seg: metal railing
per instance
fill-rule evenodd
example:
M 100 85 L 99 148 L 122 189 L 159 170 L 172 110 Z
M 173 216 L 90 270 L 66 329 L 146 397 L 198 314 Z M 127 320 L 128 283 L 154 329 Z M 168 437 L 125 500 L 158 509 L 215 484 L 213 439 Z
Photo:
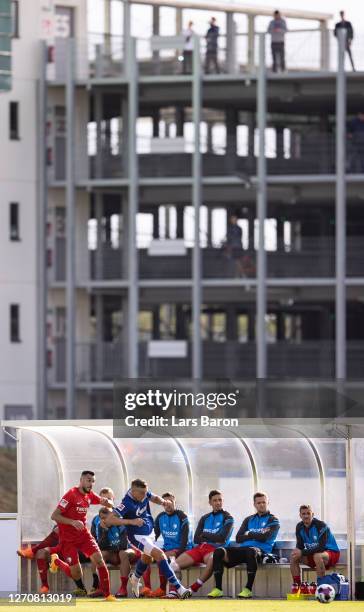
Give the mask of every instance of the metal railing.
M 290 379 L 295 378 L 333 378 L 335 367 L 335 343 L 331 340 L 304 341 L 300 342 L 280 341 L 268 344 L 268 378 Z M 125 345 L 120 341 L 98 343 L 94 342 L 76 343 L 76 380 L 77 384 L 92 383 L 110 383 L 115 379 L 127 376 L 127 361 L 128 357 Z M 202 341 L 204 370 L 203 375 L 207 378 L 233 377 L 251 379 L 255 377 L 255 364 L 256 346 L 255 342 L 241 342 L 229 340 L 224 342 Z M 148 353 L 148 342 L 139 342 L 140 376 L 162 378 L 174 377 L 187 378 L 191 375 L 191 343 L 188 342 L 187 356 L 183 358 L 149 358 Z M 348 379 L 362 379 L 364 375 L 364 341 L 348 341 L 347 346 Z M 55 343 L 55 367 L 49 374 L 49 383 L 65 383 L 65 339 L 57 339 Z
M 282 243 L 267 251 L 267 278 L 335 278 L 335 240 L 333 236 L 324 236 L 308 237 L 302 236 L 299 241 L 299 245 L 292 244 L 287 246 Z M 248 249 L 231 247 L 223 242 L 219 245 L 201 247 L 202 265 L 202 279 L 223 279 L 236 278 L 255 279 L 257 262 L 255 249 L 250 245 Z M 95 249 L 82 249 L 81 245 L 77 245 L 76 260 L 76 281 L 80 283 L 98 280 L 121 280 L 127 278 L 125 255 L 122 248 L 114 248 L 108 241 Z M 174 254 L 160 256 L 150 255 L 147 248 L 138 248 L 140 279 L 191 279 L 192 271 L 192 248 L 186 247 L 186 255 Z M 346 271 L 347 277 L 362 277 L 364 273 L 364 242 L 360 236 L 347 236 Z M 49 282 L 64 282 L 66 278 L 65 255 L 65 239 L 59 238 L 56 243 L 52 267 L 49 272 Z
M 337 71 L 337 41 L 331 30 L 306 29 L 288 31 L 285 37 L 285 48 L 286 70 L 290 72 Z M 76 75 L 78 79 L 99 78 L 113 78 L 126 76 L 125 45 L 123 36 L 101 33 L 89 33 L 87 38 L 76 40 Z M 229 38 L 224 34 L 220 34 L 218 39 L 217 58 L 218 71 L 222 74 L 247 74 L 256 72 L 258 59 L 258 31 L 254 37 L 254 43 L 249 50 L 248 34 L 244 32 L 237 32 Z M 153 51 L 153 37 L 137 39 L 137 58 L 140 76 L 163 75 L 183 75 L 186 71 L 183 44 L 180 36 L 176 36 L 175 48 Z M 62 81 L 65 77 L 65 50 L 68 39 L 56 39 L 54 51 L 49 53 L 48 71 L 48 79 Z M 357 70 L 364 70 L 364 39 L 358 35 L 352 43 L 352 53 Z M 207 72 L 205 64 L 206 56 L 206 37 L 200 36 L 200 42 L 202 67 Z M 266 66 L 271 69 L 271 39 L 267 33 L 266 40 Z M 352 70 L 348 58 L 347 69 Z M 217 72 L 214 65 L 211 72 Z
M 291 126 L 284 129 L 272 126 L 266 140 L 267 175 L 333 175 L 336 171 L 335 146 L 335 136 L 333 132 L 323 132 L 310 125 L 305 128 Z M 188 138 L 178 137 L 154 138 L 139 136 L 137 140 L 139 167 L 139 177 L 145 178 L 192 177 L 193 142 Z M 207 146 L 206 136 L 201 125 L 202 175 L 206 177 L 213 176 L 255 176 L 257 171 L 257 151 L 248 151 L 248 137 L 241 138 L 238 133 L 240 126 L 236 126 L 237 134 L 233 137 L 226 137 L 226 128 L 220 136 Z M 77 180 L 128 178 L 126 157 L 122 152 L 122 135 L 113 134 L 114 142 L 102 142 L 96 154 L 88 155 L 85 149 L 83 157 L 79 148 L 75 163 Z M 364 174 L 364 145 L 363 132 L 348 134 L 346 154 L 346 174 Z M 64 151 L 56 149 L 48 177 L 49 182 L 65 180 Z M 286 132 L 284 136 L 279 136 L 279 130 Z M 165 150 L 162 149 L 163 141 L 165 141 Z

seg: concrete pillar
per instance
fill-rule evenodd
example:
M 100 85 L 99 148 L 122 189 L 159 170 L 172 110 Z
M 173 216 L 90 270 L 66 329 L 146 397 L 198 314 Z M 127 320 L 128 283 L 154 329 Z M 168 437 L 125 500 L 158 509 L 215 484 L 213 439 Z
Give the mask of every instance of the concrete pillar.
M 237 132 L 238 114 L 235 108 L 228 108 L 225 112 L 226 129 L 227 135 L 226 150 L 226 154 L 232 156 L 236 156 L 237 144 Z
M 179 137 L 183 137 L 184 133 L 185 112 L 184 108 L 182 107 L 176 107 L 175 117 L 176 125 L 176 136 Z
M 160 110 L 158 109 L 154 109 L 152 113 L 153 129 L 153 138 L 158 138 L 159 136 L 159 128 L 160 114 Z
M 94 117 L 96 124 L 96 148 L 95 171 L 95 178 L 103 178 L 103 161 L 102 138 L 102 128 L 103 106 L 103 97 L 102 93 L 99 88 L 95 88 L 94 93 Z
M 255 67 L 255 15 L 248 15 L 248 48 L 247 67 L 249 72 L 254 71 Z
M 75 157 L 75 83 L 74 79 L 75 59 L 75 48 L 74 39 L 69 38 L 68 42 L 66 60 L 67 64 L 66 79 L 66 147 L 66 234 L 66 305 L 67 326 L 66 347 L 66 417 L 73 420 L 76 415 L 76 347 L 75 342 L 76 336 L 75 303 L 76 305 L 75 286 L 76 281 L 75 276 Z
M 152 11 L 153 11 L 152 20 L 152 30 L 153 36 L 158 36 L 160 33 L 160 8 L 158 5 L 154 5 Z M 159 51 L 153 51 L 153 64 L 155 64 L 156 73 L 160 72 L 160 61 Z
M 327 26 L 327 21 L 320 21 L 320 66 L 321 70 L 330 70 L 330 32 Z
M 183 225 L 184 217 L 184 209 L 183 205 L 177 205 L 177 229 L 176 234 L 177 238 L 182 239 L 184 236 L 184 229 Z
M 265 137 L 267 110 L 266 81 L 265 52 L 265 34 L 259 34 L 259 63 L 258 80 L 257 111 L 259 134 L 259 151 L 257 176 L 258 180 L 257 189 L 257 216 L 259 223 L 259 241 L 257 255 L 257 326 L 256 324 L 257 333 L 256 378 L 265 379 L 267 375 L 267 345 L 265 323 L 267 311 L 267 289 L 266 285 L 267 267 L 267 255 L 265 249 L 265 238 L 264 225 L 267 214 L 267 173 L 265 151 Z
M 335 225 L 336 233 L 336 352 L 336 379 L 346 379 L 346 287 L 345 283 L 346 275 L 346 178 L 345 174 L 346 162 L 346 85 L 345 62 L 346 30 L 338 30 L 338 67 L 336 83 L 336 221 Z
M 226 28 L 227 26 L 226 35 L 226 69 L 229 74 L 234 74 L 236 71 L 236 24 L 234 20 L 234 15 L 231 11 L 226 14 Z
M 283 159 L 284 157 L 284 127 L 282 126 L 277 126 L 276 129 L 276 151 L 277 159 Z
M 104 0 L 104 30 L 105 34 L 104 51 L 106 55 L 111 55 L 111 0 Z
M 100 294 L 95 294 L 95 306 L 96 328 L 96 381 L 103 381 L 103 371 L 104 337 L 104 319 L 103 296 Z
M 103 211 L 103 207 L 102 194 L 96 191 L 95 196 L 95 215 L 97 223 L 97 247 L 95 255 L 95 275 L 97 280 L 103 279 L 103 230 L 102 223 Z

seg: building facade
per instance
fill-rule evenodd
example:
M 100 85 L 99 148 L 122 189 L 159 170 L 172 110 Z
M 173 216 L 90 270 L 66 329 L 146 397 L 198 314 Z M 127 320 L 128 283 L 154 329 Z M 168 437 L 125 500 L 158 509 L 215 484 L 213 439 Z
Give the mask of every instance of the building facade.
M 10 275 L 7 264 L 2 269 L 5 291 L 3 326 L 7 327 L 9 304 L 22 304 L 22 343 L 4 352 L 4 386 L 17 404 L 29 403 L 49 418 L 111 417 L 114 379 L 125 377 L 279 379 L 361 379 L 364 352 L 362 249 L 364 216 L 361 207 L 361 143 L 353 121 L 344 166 L 337 164 L 338 148 L 336 42 L 328 28 L 329 15 L 287 10 L 285 18 L 306 20 L 308 32 L 290 31 L 286 36 L 287 71 L 260 70 L 256 16 L 268 16 L 268 11 L 243 9 L 230 5 L 196 5 L 194 20 L 198 23 L 198 10 L 215 11 L 221 28 L 212 75 L 205 72 L 205 37 L 193 37 L 192 64 L 186 65 L 184 28 L 190 16 L 188 5 L 176 0 L 165 7 L 155 0 L 144 7 L 147 37 L 136 39 L 138 3 L 124 3 L 117 34 L 111 4 L 105 4 L 100 32 L 87 32 L 86 2 L 70 2 L 52 6 L 52 25 L 44 43 L 39 43 L 39 19 L 35 15 L 31 39 L 38 50 L 29 92 L 18 93 L 28 100 L 20 127 L 30 133 L 27 151 L 11 141 L 6 159 L 7 201 L 28 200 L 21 226 L 24 237 L 20 244 L 7 241 L 6 262 L 18 257 Z M 345 117 L 354 118 L 361 109 L 361 72 L 346 75 Z M 337 222 L 346 202 L 345 242 L 341 247 L 346 258 L 344 278 L 338 266 Z M 21 371 L 29 401 L 23 400 L 15 350 L 25 356 Z M 341 352 L 335 344 L 339 318 L 347 340 Z M 16 69 L 13 91 L 0 101 L 1 105 L 17 98 Z M 266 36 L 265 63 L 270 66 L 270 39 Z M 19 45 L 27 53 L 22 36 L 15 44 L 15 69 Z M 166 9 L 172 30 L 165 36 Z M 343 356 L 341 369 L 337 367 L 337 355 Z M 40 122 L 27 121 L 30 113 Z

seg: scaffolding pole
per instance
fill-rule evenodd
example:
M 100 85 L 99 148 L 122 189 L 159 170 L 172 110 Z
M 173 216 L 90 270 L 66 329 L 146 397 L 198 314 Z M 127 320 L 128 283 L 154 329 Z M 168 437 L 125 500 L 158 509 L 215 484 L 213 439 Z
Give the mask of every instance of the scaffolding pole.
M 262 379 L 266 378 L 267 374 L 267 353 L 265 324 L 266 312 L 266 262 L 265 239 L 265 222 L 267 210 L 267 176 L 265 152 L 265 135 L 267 115 L 266 104 L 266 77 L 265 54 L 265 34 L 259 34 L 259 60 L 258 77 L 257 100 L 257 122 L 259 134 L 259 147 L 258 168 L 257 177 L 258 181 L 257 188 L 257 215 L 259 231 L 258 233 L 259 239 L 257 257 L 257 283 L 256 306 L 257 316 L 256 335 L 257 339 L 256 344 L 256 377 Z
M 74 80 L 74 54 L 75 44 L 74 39 L 70 38 L 67 45 L 66 96 L 66 131 L 67 135 L 66 144 L 66 266 L 66 319 L 67 323 L 66 346 L 66 418 L 74 419 L 76 415 L 75 406 L 75 370 L 76 366 L 75 351 L 75 329 L 76 325 L 75 316 L 76 311 L 75 306 L 75 154 L 75 119 L 74 115 L 75 103 Z
M 192 308 L 193 328 L 192 351 L 192 377 L 199 380 L 202 376 L 202 351 L 201 338 L 200 317 L 202 301 L 201 270 L 200 229 L 200 211 L 202 191 L 201 172 L 200 133 L 202 92 L 201 77 L 200 38 L 195 34 L 194 39 L 193 62 L 192 99 L 194 135 L 193 171 L 192 200 L 194 211 L 194 238 L 192 279 L 193 283 L 192 290 Z
M 336 238 L 335 252 L 336 264 L 336 339 L 335 353 L 336 357 L 336 379 L 346 379 L 346 290 L 345 286 L 346 268 L 346 145 L 346 87 L 345 62 L 346 30 L 338 29 L 338 68 L 336 82 L 336 218 L 335 222 Z
M 136 54 L 136 39 L 129 36 L 129 41 L 127 57 L 128 61 L 128 176 L 129 180 L 128 197 L 128 224 L 129 228 L 128 235 L 128 279 L 129 283 L 128 294 L 128 378 L 138 378 L 138 311 L 139 307 L 138 276 L 138 255 L 136 241 L 136 222 L 138 211 L 138 159 L 136 145 L 136 127 L 138 115 L 138 70 Z
M 41 70 L 38 89 L 38 119 L 39 131 L 38 160 L 39 182 L 39 191 L 38 242 L 37 252 L 38 258 L 38 344 L 37 364 L 38 380 L 37 403 L 38 407 L 37 414 L 38 418 L 43 419 L 47 418 L 47 365 L 46 361 L 47 349 L 47 337 L 46 333 L 47 315 L 47 262 L 46 258 L 47 248 L 47 194 L 46 155 L 46 132 L 47 110 L 46 66 L 47 60 L 47 48 L 46 44 L 43 40 L 40 45 L 40 50 Z

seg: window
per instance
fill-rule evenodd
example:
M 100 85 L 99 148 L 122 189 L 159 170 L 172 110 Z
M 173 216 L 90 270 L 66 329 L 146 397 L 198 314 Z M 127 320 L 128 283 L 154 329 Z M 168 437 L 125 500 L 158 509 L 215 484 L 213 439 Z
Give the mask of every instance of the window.
M 10 203 L 9 214 L 9 223 L 10 241 L 20 241 L 19 216 L 19 203 Z
M 9 111 L 9 136 L 10 140 L 19 140 L 19 118 L 18 116 L 19 106 L 18 102 L 10 102 Z
M 19 4 L 18 0 L 12 0 L 11 5 L 12 28 L 12 38 L 19 38 Z
M 16 342 L 20 342 L 20 308 L 19 304 L 10 304 L 10 341 L 14 343 Z

